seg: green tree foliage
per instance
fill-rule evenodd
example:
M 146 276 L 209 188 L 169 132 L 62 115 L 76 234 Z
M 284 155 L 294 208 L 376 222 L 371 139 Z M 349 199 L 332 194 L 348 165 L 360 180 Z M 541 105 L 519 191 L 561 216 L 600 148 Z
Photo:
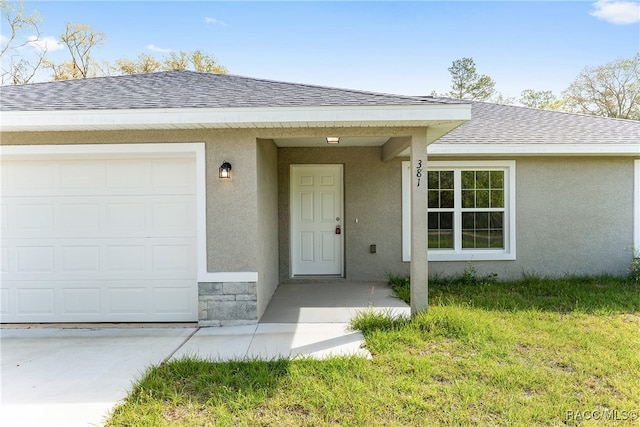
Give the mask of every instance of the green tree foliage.
M 568 111 L 601 116 L 627 119 L 640 120 L 640 52 L 630 59 L 618 59 L 604 65 L 585 68 L 563 93 L 565 103 L 564 108 Z
M 212 55 L 203 52 L 199 50 L 191 52 L 180 51 L 179 53 L 171 52 L 170 54 L 159 60 L 152 56 L 145 54 L 140 54 L 136 60 L 132 60 L 125 58 L 118 60 L 114 69 L 116 73 L 129 74 L 147 73 L 161 71 L 184 70 L 191 70 L 201 72 L 209 72 L 219 74 L 225 74 L 228 72 L 226 68 L 218 63 L 217 59 Z
M 526 107 L 532 108 L 545 109 L 557 109 L 559 105 L 557 97 L 551 91 L 547 90 L 543 91 L 538 91 L 530 89 L 527 89 L 523 91 L 522 90 L 519 102 Z
M 479 75 L 476 70 L 476 66 L 473 59 L 467 57 L 453 61 L 452 65 L 448 70 L 451 74 L 451 91 L 448 96 L 459 99 L 480 100 L 488 100 L 495 92 L 495 82 L 488 75 Z

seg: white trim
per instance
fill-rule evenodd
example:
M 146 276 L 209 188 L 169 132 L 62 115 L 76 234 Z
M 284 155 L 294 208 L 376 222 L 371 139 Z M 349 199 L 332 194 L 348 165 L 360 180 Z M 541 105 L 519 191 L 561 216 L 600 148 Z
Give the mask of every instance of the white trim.
M 258 272 L 199 272 L 198 277 L 198 282 L 258 282 Z
M 497 161 L 428 161 L 426 170 L 459 169 L 471 169 L 476 170 L 500 168 L 505 170 L 505 203 L 507 214 L 504 226 L 506 237 L 505 248 L 498 250 L 451 250 L 429 249 L 428 254 L 428 261 L 475 261 L 498 260 L 516 260 L 516 162 L 512 160 Z M 403 261 L 410 261 L 411 255 L 410 251 L 411 233 L 410 218 L 406 214 L 410 209 L 410 162 L 402 161 L 402 209 Z
M 92 130 L 163 128 L 246 128 L 271 127 L 286 128 L 340 126 L 406 125 L 415 126 L 427 126 L 434 122 L 469 120 L 471 116 L 471 104 L 424 104 L 417 105 L 340 106 L 228 108 L 173 108 L 141 109 L 26 111 L 7 111 L 0 113 L 3 131 Z
M 640 159 L 636 159 L 634 162 L 634 218 L 633 222 L 634 236 L 634 246 L 635 250 L 640 251 Z
M 207 272 L 207 248 L 206 183 L 206 160 L 204 143 L 153 143 L 149 144 L 91 144 L 57 145 L 0 146 L 0 156 L 4 159 L 10 159 L 33 158 L 39 156 L 63 156 L 86 157 L 96 155 L 137 155 L 160 154 L 170 156 L 195 156 L 196 166 L 197 242 L 197 282 L 257 282 L 258 272 Z
M 442 144 L 437 143 L 437 142 L 428 146 L 427 151 L 428 155 L 466 155 L 470 156 L 501 155 L 548 155 L 561 156 L 584 155 L 630 155 L 637 156 L 640 151 L 640 144 L 636 143 L 628 144 L 516 144 Z

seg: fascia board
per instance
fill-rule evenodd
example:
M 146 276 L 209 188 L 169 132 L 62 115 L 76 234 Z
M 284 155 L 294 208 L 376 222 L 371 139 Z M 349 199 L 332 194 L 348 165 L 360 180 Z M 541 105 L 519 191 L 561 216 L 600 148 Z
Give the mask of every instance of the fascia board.
M 621 155 L 640 156 L 640 143 L 622 144 L 609 144 L 605 143 L 595 144 L 483 144 L 479 143 L 475 144 L 439 144 L 435 143 L 428 146 L 427 151 L 429 155 L 450 155 L 483 156 L 528 155 L 536 155 L 543 156 L 547 155 L 560 156 L 583 155 L 595 155 L 599 156 L 608 155 Z
M 424 105 L 350 106 L 326 107 L 271 107 L 249 108 L 212 108 L 100 110 L 10 111 L 0 112 L 0 129 L 7 132 L 31 131 L 79 130 L 144 129 L 156 127 L 171 127 L 175 128 L 195 126 L 213 128 L 240 127 L 254 128 L 258 122 L 261 126 L 270 123 L 278 127 L 337 126 L 358 123 L 364 126 L 400 126 L 408 122 L 426 126 L 435 121 L 449 121 L 470 120 L 472 107 L 468 104 L 432 104 Z

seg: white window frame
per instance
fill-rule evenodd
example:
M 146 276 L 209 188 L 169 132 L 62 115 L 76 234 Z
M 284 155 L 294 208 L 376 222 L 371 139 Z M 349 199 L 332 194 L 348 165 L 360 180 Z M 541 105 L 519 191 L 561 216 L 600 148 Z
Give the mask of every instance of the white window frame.
M 497 249 L 461 249 L 461 240 L 457 235 L 453 236 L 456 243 L 454 249 L 428 249 L 428 261 L 478 261 L 501 260 L 516 260 L 516 199 L 515 195 L 516 181 L 516 162 L 512 160 L 496 161 L 428 161 L 427 170 L 503 170 L 505 174 L 504 179 L 504 194 L 505 216 L 504 220 L 505 248 Z M 410 189 L 411 170 L 409 161 L 402 161 L 402 209 L 403 261 L 410 262 L 411 233 L 410 212 L 411 208 Z M 455 233 L 459 233 L 461 224 L 456 224 Z M 459 202 L 454 211 L 461 212 L 461 207 Z

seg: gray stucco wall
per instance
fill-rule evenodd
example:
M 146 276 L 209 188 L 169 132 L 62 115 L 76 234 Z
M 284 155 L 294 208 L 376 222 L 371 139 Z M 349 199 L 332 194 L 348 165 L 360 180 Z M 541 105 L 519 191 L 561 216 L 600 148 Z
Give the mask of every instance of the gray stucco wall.
M 278 261 L 279 257 L 278 250 L 278 190 L 277 157 L 277 148 L 272 140 L 266 140 L 258 139 L 257 143 L 257 174 L 258 232 L 256 241 L 258 273 L 257 302 L 258 318 L 262 316 L 279 282 Z
M 633 158 L 591 157 L 521 157 L 516 159 L 516 231 L 517 259 L 513 261 L 476 261 L 471 263 L 480 274 L 496 273 L 499 279 L 520 278 L 523 273 L 547 276 L 612 274 L 624 275 L 629 265 L 631 254 L 628 248 L 632 245 L 633 221 Z M 429 262 L 430 273 L 444 275 L 460 274 L 468 264 L 464 262 Z
M 387 273 L 408 272 L 408 263 L 402 263 L 401 182 L 401 159 L 385 162 L 381 161 L 381 147 L 328 147 L 324 148 L 278 148 L 279 205 L 280 279 L 284 281 L 290 278 L 290 189 L 289 172 L 291 164 L 344 164 L 344 216 L 343 229 L 345 245 L 345 275 L 348 280 L 360 281 L 385 279 Z M 370 253 L 370 244 L 376 244 L 377 253 Z

